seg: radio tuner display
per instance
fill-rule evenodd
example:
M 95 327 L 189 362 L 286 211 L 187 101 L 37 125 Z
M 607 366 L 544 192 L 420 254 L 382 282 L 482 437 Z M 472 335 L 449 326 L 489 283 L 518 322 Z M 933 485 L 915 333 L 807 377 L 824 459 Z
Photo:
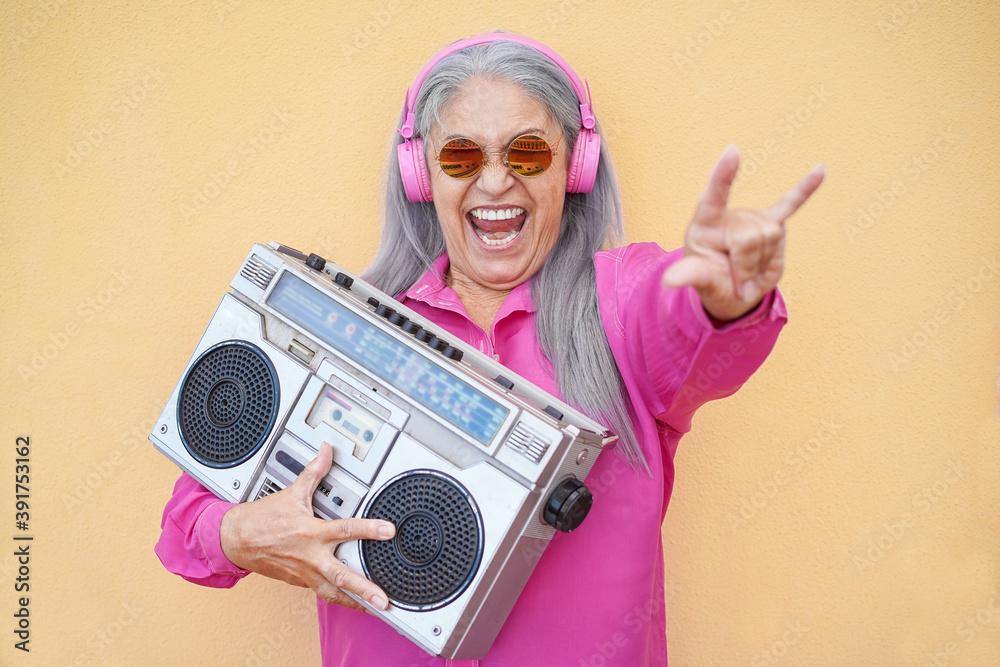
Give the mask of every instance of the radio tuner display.
M 381 378 L 396 389 L 485 445 L 493 439 L 509 412 L 506 408 L 379 329 L 287 270 L 279 280 L 266 301 L 268 305 L 352 360 Z

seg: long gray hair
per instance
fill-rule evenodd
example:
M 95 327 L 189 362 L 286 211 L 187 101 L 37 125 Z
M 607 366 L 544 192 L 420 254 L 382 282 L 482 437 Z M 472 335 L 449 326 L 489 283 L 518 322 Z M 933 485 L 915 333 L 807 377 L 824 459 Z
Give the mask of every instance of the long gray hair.
M 603 135 L 596 182 L 590 193 L 566 194 L 559 239 L 532 283 L 532 295 L 537 307 L 537 334 L 543 349 L 553 364 L 560 390 L 567 401 L 609 426 L 619 437 L 619 450 L 633 467 L 650 470 L 636 439 L 629 416 L 629 401 L 599 317 L 594 254 L 607 245 L 619 245 L 624 242 L 622 211 L 617 179 Z M 503 80 L 519 86 L 524 94 L 544 105 L 560 125 L 569 144 L 575 143 L 581 124 L 579 103 L 567 76 L 552 60 L 531 48 L 512 41 L 502 40 L 461 50 L 442 60 L 423 82 L 415 108 L 415 136 L 426 137 L 439 119 L 439 113 L 472 77 Z M 381 243 L 376 258 L 363 277 L 388 294 L 400 295 L 412 286 L 446 248 L 433 203 L 411 203 L 405 195 L 395 151 L 402 138 L 395 132 L 383 182 L 385 201 Z M 396 127 L 403 125 L 402 113 Z

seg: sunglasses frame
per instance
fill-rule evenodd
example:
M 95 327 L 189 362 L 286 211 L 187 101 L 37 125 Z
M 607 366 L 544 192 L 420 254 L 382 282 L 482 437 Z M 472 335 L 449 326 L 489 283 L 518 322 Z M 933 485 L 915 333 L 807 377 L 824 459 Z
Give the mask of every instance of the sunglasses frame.
M 443 172 L 450 177 L 460 180 L 470 179 L 480 174 L 485 167 L 491 162 L 492 156 L 497 155 L 501 156 L 501 162 L 516 175 L 526 178 L 533 178 L 544 174 L 552 166 L 552 161 L 558 154 L 557 150 L 544 138 L 536 134 L 522 134 L 512 139 L 503 151 L 486 151 L 477 141 L 464 137 L 453 137 L 447 140 L 442 148 L 438 150 L 435 159 Z M 550 160 L 550 164 L 537 173 L 529 174 L 522 174 L 518 172 L 511 166 L 508 158 L 510 150 L 516 141 L 528 138 L 542 141 L 548 149 Z M 465 176 L 454 175 L 445 170 L 441 162 L 441 154 L 451 142 L 467 142 L 478 148 L 483 157 L 482 164 L 474 171 Z

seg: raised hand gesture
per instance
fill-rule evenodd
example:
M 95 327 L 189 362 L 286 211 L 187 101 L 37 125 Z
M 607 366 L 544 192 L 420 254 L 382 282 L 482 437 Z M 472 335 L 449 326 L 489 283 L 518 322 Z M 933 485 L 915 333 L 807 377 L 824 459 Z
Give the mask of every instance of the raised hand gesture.
M 786 232 L 785 222 L 803 205 L 825 178 L 825 166 L 818 165 L 771 207 L 764 209 L 728 209 L 729 192 L 739 168 L 740 154 L 734 145 L 725 149 L 714 167 L 685 234 L 684 257 L 665 272 L 662 283 L 665 288 L 675 288 L 690 285 L 695 288 L 707 313 L 717 321 L 735 320 L 753 309 L 766 294 L 776 286 L 783 273 Z

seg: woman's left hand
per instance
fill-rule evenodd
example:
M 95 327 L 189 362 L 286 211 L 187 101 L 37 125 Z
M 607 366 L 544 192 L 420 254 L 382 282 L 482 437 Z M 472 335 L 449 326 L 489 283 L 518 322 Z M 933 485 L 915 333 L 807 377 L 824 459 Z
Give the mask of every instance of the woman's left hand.
M 708 314 L 716 320 L 727 321 L 737 319 L 754 308 L 766 294 L 776 286 L 783 272 L 786 233 L 785 222 L 803 205 L 825 178 L 825 167 L 821 164 L 814 168 L 778 201 L 767 209 L 728 209 L 729 192 L 739 168 L 740 156 L 735 146 L 728 146 L 714 167 L 685 235 L 684 256 L 664 273 L 662 283 L 665 288 L 676 288 L 691 284 L 697 291 Z

